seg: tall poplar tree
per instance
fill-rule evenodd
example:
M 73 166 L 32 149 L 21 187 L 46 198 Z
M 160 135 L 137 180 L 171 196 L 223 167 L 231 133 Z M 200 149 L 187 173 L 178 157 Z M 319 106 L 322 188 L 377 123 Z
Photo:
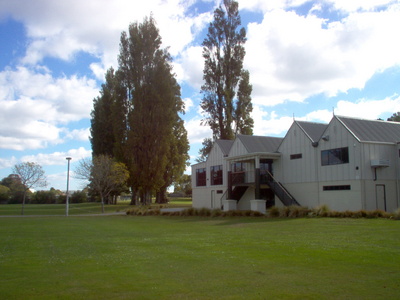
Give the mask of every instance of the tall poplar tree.
M 134 23 L 129 26 L 129 31 L 121 34 L 119 61 L 119 71 L 121 72 L 129 103 L 127 145 L 126 158 L 130 173 L 130 180 L 133 191 L 139 194 L 144 203 L 149 203 L 151 193 L 163 191 L 168 181 L 165 177 L 171 167 L 171 147 L 185 139 L 187 144 L 187 133 L 183 127 L 183 137 L 177 137 L 174 133 L 174 129 L 181 120 L 178 113 L 183 111 L 183 103 L 180 96 L 180 88 L 172 71 L 171 58 L 167 50 L 161 48 L 161 38 L 154 19 L 150 17 L 144 19 L 143 23 Z M 187 149 L 186 152 L 176 153 L 186 164 Z
M 245 55 L 244 45 L 246 41 L 246 32 L 244 28 L 240 28 L 241 21 L 238 9 L 238 2 L 231 0 L 223 0 L 223 6 L 218 7 L 214 12 L 214 20 L 210 23 L 207 36 L 203 42 L 203 56 L 205 60 L 203 74 L 204 84 L 201 89 L 203 96 L 201 107 L 206 116 L 202 123 L 210 126 L 212 130 L 214 139 L 234 139 L 236 134 L 244 134 L 251 135 L 253 127 L 253 120 L 250 115 L 252 111 L 251 97 L 252 87 L 249 81 L 249 72 L 243 69 L 243 62 Z

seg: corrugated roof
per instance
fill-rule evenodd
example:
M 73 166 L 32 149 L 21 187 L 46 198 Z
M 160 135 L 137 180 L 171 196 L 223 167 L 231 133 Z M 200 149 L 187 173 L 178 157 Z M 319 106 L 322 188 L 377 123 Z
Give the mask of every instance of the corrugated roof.
M 299 121 L 295 121 L 302 129 L 308 136 L 311 140 L 313 142 L 318 142 L 320 139 L 322 135 L 328 126 L 328 124 L 317 123 L 313 122 Z
M 216 142 L 219 146 L 224 155 L 228 155 L 231 148 L 234 142 L 233 140 L 216 140 Z
M 248 153 L 269 152 L 271 153 L 276 152 L 279 146 L 283 139 L 284 138 L 272 137 L 257 136 L 243 135 L 237 135 L 237 138 L 239 138 L 245 147 L 248 151 Z
M 362 142 L 379 142 L 396 143 L 400 142 L 400 123 L 394 122 L 375 120 L 356 119 L 347 117 L 335 116 L 338 120 L 344 124 L 355 136 L 357 138 Z

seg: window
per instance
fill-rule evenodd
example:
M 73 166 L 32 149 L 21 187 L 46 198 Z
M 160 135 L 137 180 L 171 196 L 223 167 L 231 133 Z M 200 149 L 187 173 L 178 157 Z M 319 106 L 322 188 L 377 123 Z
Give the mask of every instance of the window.
M 330 191 L 347 190 L 351 190 L 351 186 L 349 185 L 336 185 L 332 186 L 323 186 L 323 191 Z
M 344 164 L 349 162 L 348 146 L 343 148 L 339 148 L 321 151 L 321 162 L 322 166 L 331 165 Z
M 196 186 L 206 186 L 206 169 L 204 168 L 199 168 L 201 169 L 196 169 Z
M 211 166 L 211 185 L 222 185 L 223 183 L 223 178 L 222 165 L 217 165 L 219 166 Z
M 232 168 L 231 168 L 233 173 L 240 172 L 244 172 L 245 170 L 244 163 L 242 162 L 236 162 L 231 164 Z
M 298 153 L 300 154 L 291 154 L 290 157 L 291 160 L 297 159 L 301 159 L 302 157 L 302 153 Z

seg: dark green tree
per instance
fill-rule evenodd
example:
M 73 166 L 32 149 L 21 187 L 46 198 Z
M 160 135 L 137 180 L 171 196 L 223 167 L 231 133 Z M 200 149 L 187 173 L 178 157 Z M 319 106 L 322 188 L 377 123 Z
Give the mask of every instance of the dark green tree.
M 201 89 L 203 96 L 201 107 L 206 115 L 202 123 L 211 126 L 213 134 L 213 139 L 224 139 L 233 140 L 236 134 L 252 134 L 253 121 L 250 115 L 252 111 L 251 97 L 252 87 L 249 81 L 249 72 L 243 69 L 243 62 L 245 55 L 244 45 L 246 41 L 246 32 L 243 27 L 239 29 L 241 25 L 241 21 L 238 9 L 238 2 L 231 0 L 223 0 L 223 6 L 218 7 L 214 12 L 214 20 L 210 23 L 207 36 L 203 42 L 203 56 L 205 60 L 203 74 L 204 84 Z
M 386 120 L 389 121 L 400 122 L 400 112 L 396 112 L 398 113 L 395 113 L 390 117 Z
M 188 153 L 189 149 L 189 144 L 187 136 L 187 132 L 184 126 L 183 120 L 177 115 L 178 120 L 175 123 L 172 132 L 169 148 L 167 160 L 167 165 L 165 169 L 164 176 L 164 183 L 161 187 L 156 194 L 156 203 L 165 203 L 168 201 L 167 196 L 167 191 L 168 187 L 178 180 L 182 175 L 185 169 L 188 164 L 189 157 Z
M 161 48 L 161 38 L 154 19 L 150 17 L 144 19 L 143 23 L 134 23 L 129 26 L 129 31 L 121 34 L 119 61 L 119 69 L 122 74 L 123 82 L 127 92 L 129 102 L 127 144 L 126 158 L 130 173 L 131 190 L 140 196 L 142 203 L 150 203 L 152 192 L 162 193 L 173 174 L 170 162 L 172 158 L 170 149 L 179 144 L 174 133 L 174 129 L 180 121 L 179 113 L 183 111 L 183 103 L 180 96 L 180 88 L 172 71 L 171 58 L 167 50 Z M 187 153 L 175 153 L 185 163 L 187 157 Z M 183 127 L 185 136 L 186 132 Z
M 202 143 L 202 147 L 199 151 L 199 155 L 201 155 L 197 158 L 196 159 L 197 162 L 201 162 L 206 161 L 207 157 L 211 150 L 213 145 L 213 140 L 210 138 L 205 138 Z
M 8 203 L 9 199 L 11 195 L 11 191 L 9 187 L 5 186 L 0 184 L 0 204 Z
M 106 81 L 101 88 L 100 95 L 93 100 L 93 109 L 91 113 L 91 135 L 90 140 L 92 147 L 92 152 L 93 156 L 102 155 L 108 155 L 113 156 L 113 149 L 115 142 L 113 131 L 113 120 L 111 117 L 111 110 L 113 103 L 114 70 L 111 67 L 106 74 Z

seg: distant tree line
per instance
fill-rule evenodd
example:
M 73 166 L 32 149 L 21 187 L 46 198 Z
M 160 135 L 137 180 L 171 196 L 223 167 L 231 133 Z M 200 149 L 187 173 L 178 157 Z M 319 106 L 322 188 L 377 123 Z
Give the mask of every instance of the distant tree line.
M 33 192 L 28 188 L 21 182 L 21 178 L 16 174 L 11 174 L 0 181 L 0 204 L 22 204 L 24 197 L 23 195 L 26 190 L 26 203 L 35 204 L 61 204 L 66 202 L 66 197 L 65 193 L 60 190 L 52 188 L 49 190 L 41 190 Z M 81 191 L 75 191 L 70 194 L 69 201 L 72 203 L 83 203 L 89 201 L 87 189 Z

